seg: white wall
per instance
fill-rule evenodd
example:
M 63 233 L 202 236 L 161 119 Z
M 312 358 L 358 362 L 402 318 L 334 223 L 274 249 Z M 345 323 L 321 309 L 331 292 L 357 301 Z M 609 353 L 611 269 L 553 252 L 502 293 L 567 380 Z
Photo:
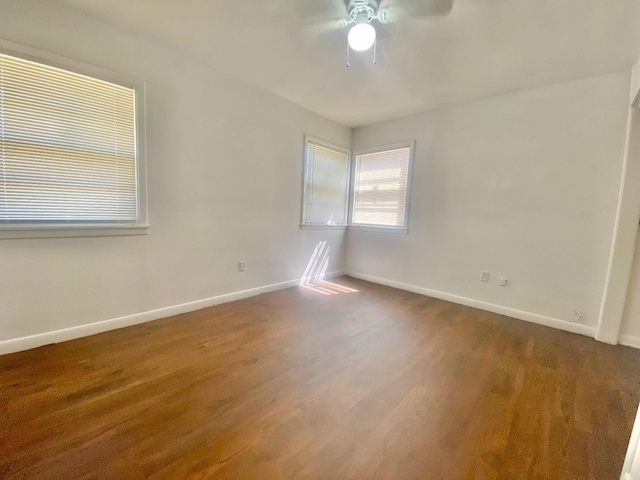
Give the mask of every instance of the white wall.
M 572 320 L 574 308 L 584 313 L 580 323 L 591 328 L 597 323 L 611 244 L 624 150 L 630 74 L 619 73 L 494 97 L 354 130 L 352 145 L 355 149 L 416 138 L 408 235 L 351 231 L 347 234 L 347 270 L 562 320 Z M 491 271 L 491 283 L 480 283 L 480 271 Z M 499 288 L 497 278 L 506 275 L 510 285 Z
M 634 266 L 634 254 L 637 250 L 638 223 L 640 218 L 640 111 L 630 107 L 628 114 L 625 155 L 619 193 L 619 203 L 606 283 L 596 339 L 613 343 L 619 342 L 628 345 L 633 345 L 640 348 L 640 310 L 636 310 L 637 270 Z M 640 61 L 638 61 L 632 71 L 632 79 L 630 93 L 630 103 L 634 100 L 640 86 Z
M 620 333 L 622 339 L 627 343 L 631 343 L 640 348 L 640 236 L 638 236 L 636 242 L 636 246 L 632 269 L 624 312 L 623 321 Z
M 306 133 L 349 148 L 351 130 L 275 96 L 238 82 L 183 54 L 118 30 L 50 1 L 3 1 L 0 17 L 1 38 L 144 79 L 147 83 L 147 136 L 150 233 L 146 236 L 130 237 L 22 240 L 0 240 L 0 341 L 86 324 L 274 283 L 300 278 L 318 241 L 327 240 L 331 250 L 329 270 L 343 270 L 344 232 L 300 231 L 303 137 Z M 237 270 L 237 261 L 246 259 L 249 271 L 240 275 Z

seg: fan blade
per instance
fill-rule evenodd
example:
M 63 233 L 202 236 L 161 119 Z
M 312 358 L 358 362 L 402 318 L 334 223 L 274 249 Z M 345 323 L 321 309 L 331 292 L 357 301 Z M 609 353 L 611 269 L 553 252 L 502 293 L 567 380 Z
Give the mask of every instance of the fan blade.
M 293 4 L 297 17 L 313 22 L 318 22 L 331 21 L 332 19 L 344 17 L 348 19 L 348 15 L 343 0 L 326 0 L 322 1 L 314 0 L 296 0 Z
M 349 24 L 348 20 L 344 18 L 340 19 L 336 19 L 313 23 L 307 26 L 306 30 L 314 34 L 323 34 L 346 29 Z
M 313 34 L 321 34 L 334 32 L 346 28 L 349 22 L 348 14 L 345 7 L 344 0 L 325 0 L 321 1 L 315 0 L 295 0 L 292 4 L 297 19 L 304 19 L 301 23 L 305 30 Z

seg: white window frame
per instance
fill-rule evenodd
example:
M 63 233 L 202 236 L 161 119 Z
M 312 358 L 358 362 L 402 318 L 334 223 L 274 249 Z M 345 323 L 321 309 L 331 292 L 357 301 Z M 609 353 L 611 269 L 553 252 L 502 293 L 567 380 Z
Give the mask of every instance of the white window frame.
M 348 226 L 352 185 L 352 151 L 346 148 L 309 135 L 305 135 L 304 140 L 302 182 L 302 207 L 300 228 L 314 230 L 345 230 Z M 331 150 L 346 154 L 348 158 L 347 171 L 347 186 L 345 194 L 345 219 L 348 223 L 333 225 L 305 224 L 307 184 L 306 180 L 307 176 L 308 154 L 308 147 L 310 143 Z
M 377 232 L 390 233 L 408 234 L 409 230 L 409 219 L 411 200 L 411 192 L 413 164 L 415 145 L 415 140 L 410 140 L 396 143 L 383 145 L 364 149 L 360 149 L 353 152 L 351 164 L 349 204 L 349 229 Z M 409 158 L 407 172 L 407 185 L 405 199 L 404 217 L 402 226 L 390 226 L 370 224 L 353 224 L 354 196 L 355 187 L 354 182 L 355 176 L 356 160 L 357 156 L 377 153 L 405 148 L 409 148 Z
M 0 222 L 0 239 L 17 239 L 36 238 L 144 235 L 148 233 L 147 188 L 146 162 L 145 81 L 136 78 L 108 71 L 102 68 L 84 63 L 54 54 L 38 50 L 11 42 L 0 40 L 0 53 L 54 67 L 134 89 L 135 95 L 136 165 L 138 217 L 137 222 L 127 223 L 94 223 L 90 222 L 50 223 L 14 224 Z

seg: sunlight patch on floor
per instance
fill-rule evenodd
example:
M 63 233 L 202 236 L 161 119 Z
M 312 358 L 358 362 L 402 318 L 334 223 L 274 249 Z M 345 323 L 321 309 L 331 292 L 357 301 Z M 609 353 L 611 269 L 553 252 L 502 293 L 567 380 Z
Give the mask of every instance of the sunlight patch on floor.
M 345 293 L 356 293 L 358 290 L 326 280 L 325 279 L 326 272 L 329 264 L 330 252 L 330 247 L 326 241 L 320 241 L 316 246 L 312 255 L 308 263 L 299 286 L 323 295 L 335 295 Z

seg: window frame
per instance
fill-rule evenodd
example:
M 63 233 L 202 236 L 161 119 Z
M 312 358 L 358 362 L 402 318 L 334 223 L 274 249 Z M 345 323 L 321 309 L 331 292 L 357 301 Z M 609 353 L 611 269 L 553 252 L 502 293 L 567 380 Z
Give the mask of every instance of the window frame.
M 352 151 L 346 148 L 323 140 L 310 135 L 304 135 L 302 180 L 302 203 L 300 228 L 312 230 L 345 230 L 349 225 L 349 217 L 351 192 L 352 170 Z M 336 151 L 347 155 L 347 173 L 345 199 L 345 223 L 333 225 L 326 224 L 311 224 L 305 223 L 307 190 L 307 173 L 308 157 L 309 151 L 308 147 L 310 143 L 320 147 Z
M 148 233 L 147 179 L 146 162 L 145 82 L 137 78 L 109 71 L 100 67 L 4 40 L 0 40 L 0 53 L 112 83 L 133 89 L 135 94 L 135 126 L 137 213 L 138 219 L 134 222 L 88 222 L 48 223 L 44 222 L 22 223 L 12 223 L 0 222 L 0 239 L 14 239 L 72 237 L 117 236 L 144 235 Z
M 411 198 L 411 188 L 412 182 L 415 144 L 415 140 L 400 142 L 373 147 L 355 150 L 352 155 L 350 179 L 351 178 L 349 198 L 349 209 L 348 223 L 349 229 L 387 233 L 408 234 L 409 225 Z M 358 156 L 370 154 L 380 153 L 393 150 L 403 149 L 409 147 L 409 155 L 407 171 L 407 185 L 405 195 L 405 202 L 403 226 L 394 226 L 370 224 L 353 224 L 355 188 L 355 172 Z

